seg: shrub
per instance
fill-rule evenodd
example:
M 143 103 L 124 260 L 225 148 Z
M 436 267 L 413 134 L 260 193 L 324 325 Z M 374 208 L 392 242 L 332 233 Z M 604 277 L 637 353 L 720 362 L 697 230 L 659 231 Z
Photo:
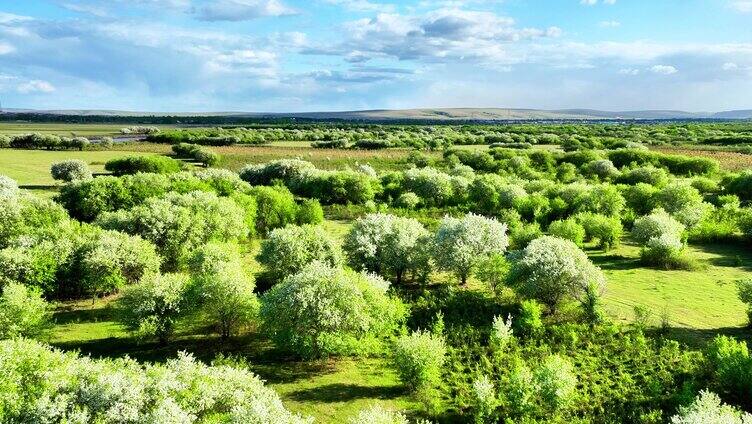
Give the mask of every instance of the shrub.
M 0 339 L 20 337 L 33 337 L 37 336 L 50 326 L 51 309 L 47 302 L 43 299 L 41 290 L 18 283 L 10 283 L 2 286 L 2 295 L 0 295 Z
M 67 160 L 64 161 L 53 163 L 50 168 L 53 179 L 68 182 L 75 180 L 92 179 L 92 175 L 86 163 L 80 160 Z
M 335 149 L 344 149 L 348 147 L 348 141 L 344 139 L 337 140 L 324 140 L 311 142 L 310 144 L 312 148 Z
M 335 242 L 322 227 L 309 225 L 290 226 L 273 230 L 261 244 L 261 249 L 257 257 L 258 262 L 265 266 L 272 278 L 281 279 L 289 275 L 299 273 L 305 266 L 317 260 L 332 267 L 338 267 L 342 261 L 341 252 Z
M 677 414 L 671 417 L 671 424 L 744 424 L 752 422 L 752 415 L 725 404 L 723 404 L 717 395 L 708 391 L 701 391 L 691 405 L 680 408 Z
M 106 162 L 105 169 L 117 176 L 129 174 L 135 174 L 140 172 L 145 173 L 150 173 L 167 174 L 181 171 L 182 167 L 180 162 L 165 156 L 130 156 L 127 157 L 112 159 Z
M 97 224 L 103 228 L 119 230 L 134 235 L 139 235 L 155 244 L 158 251 L 165 259 L 164 265 L 167 270 L 177 269 L 192 250 L 210 241 L 234 241 L 247 237 L 249 232 L 244 219 L 244 212 L 232 199 L 218 197 L 212 193 L 192 192 L 186 194 L 170 193 L 160 198 L 148 198 L 143 205 L 127 210 L 103 214 L 97 220 Z
M 671 214 L 677 213 L 684 208 L 700 204 L 703 199 L 700 193 L 695 188 L 688 184 L 681 182 L 676 182 L 668 185 L 659 191 L 655 196 L 658 205 Z
M 494 253 L 503 254 L 510 243 L 506 234 L 507 226 L 495 220 L 470 213 L 460 219 L 446 216 L 441 222 L 435 237 L 435 245 L 433 250 L 436 262 L 439 267 L 455 273 L 460 279 L 462 284 L 466 284 L 468 278 L 477 266 L 480 261 Z
M 117 307 L 121 322 L 130 330 L 140 337 L 156 337 L 161 344 L 166 344 L 173 333 L 175 325 L 181 315 L 186 313 L 188 300 L 187 295 L 189 289 L 190 279 L 184 274 L 171 274 L 159 275 L 155 274 L 138 284 L 127 287 L 117 302 Z
M 241 169 L 239 173 L 241 179 L 253 185 L 271 185 L 274 180 L 280 180 L 286 183 L 301 177 L 305 173 L 316 170 L 315 166 L 309 162 L 297 159 L 281 159 L 262 164 L 248 165 Z
M 216 422 L 292 424 L 306 424 L 312 422 L 286 410 L 280 398 L 257 377 L 246 369 L 222 365 L 208 366 L 183 352 L 161 364 L 141 364 L 130 358 L 106 359 L 93 359 L 79 356 L 75 353 L 58 351 L 31 340 L 17 339 L 0 342 L 0 382 L 4 395 L 0 403 L 4 421 L 15 423 L 60 423 L 65 422 L 96 423 L 192 423 L 201 421 L 200 417 L 207 417 Z
M 651 166 L 646 167 L 639 167 L 623 171 L 616 181 L 620 183 L 632 185 L 643 184 L 647 184 L 654 187 L 662 187 L 666 185 L 668 181 L 668 174 L 665 170 Z
M 492 253 L 480 261 L 475 272 L 476 277 L 488 286 L 494 294 L 498 295 L 507 276 L 510 266 L 503 254 L 497 253 Z
M 314 262 L 306 267 L 299 273 L 288 277 L 265 293 L 262 299 L 261 315 L 264 328 L 278 347 L 286 349 L 306 358 L 313 358 L 337 354 L 354 354 L 376 348 L 380 339 L 392 333 L 405 316 L 405 307 L 400 301 L 387 295 L 388 283 L 374 275 L 360 274 L 330 267 L 322 263 Z
M 622 225 L 619 217 L 601 215 L 590 213 L 579 213 L 574 218 L 582 225 L 585 230 L 586 236 L 585 241 L 597 239 L 600 249 L 609 250 L 619 245 L 623 231 Z
M 631 233 L 634 240 L 641 244 L 645 244 L 652 239 L 667 235 L 677 240 L 681 240 L 685 229 L 683 225 L 672 217 L 662 209 L 656 209 L 649 215 L 644 216 L 637 219 L 634 224 Z
M 736 281 L 736 284 L 738 297 L 747 307 L 748 325 L 752 327 L 752 279 L 742 279 Z
M 350 424 L 409 424 L 409 421 L 405 415 L 401 413 L 383 409 L 383 408 L 377 405 L 375 405 L 361 411 L 347 422 Z
M 258 313 L 259 303 L 254 291 L 254 284 L 252 279 L 245 273 L 238 248 L 234 245 L 228 244 L 208 244 L 195 251 L 189 261 L 194 283 L 194 289 L 197 294 L 196 302 L 201 309 L 215 326 L 222 339 L 226 339 L 243 327 L 248 325 Z
M 723 394 L 728 395 L 740 400 L 748 401 L 752 395 L 752 363 L 746 342 L 737 340 L 726 336 L 716 336 L 708 346 L 706 354 L 715 385 Z
M 406 192 L 401 194 L 394 202 L 395 206 L 402 208 L 409 209 L 416 209 L 419 205 L 421 201 L 420 197 L 414 193 L 410 192 Z
M 221 156 L 213 151 L 203 148 L 195 151 L 193 155 L 193 159 L 202 164 L 206 167 L 214 166 L 218 164 L 221 160 Z
M 299 205 L 296 215 L 296 223 L 299 225 L 307 225 L 305 224 L 316 225 L 321 224 L 324 220 L 324 212 L 318 200 L 314 199 L 304 199 Z
M 657 237 L 654 237 L 648 240 L 641 252 L 641 258 L 643 262 L 649 265 L 661 267 L 667 269 L 692 269 L 692 263 L 682 258 L 682 252 L 684 247 L 681 241 L 672 234 L 663 234 Z
M 648 184 L 642 183 L 636 183 L 638 184 L 626 188 L 623 192 L 627 205 L 629 208 L 639 215 L 649 214 L 655 207 L 655 195 L 658 191 L 658 189 Z
M 393 352 L 393 364 L 397 371 L 402 382 L 412 390 L 417 392 L 434 389 L 440 382 L 446 354 L 444 339 L 429 332 L 419 330 L 408 335 L 402 336 L 396 340 Z
M 529 243 L 543 235 L 543 233 L 538 223 L 531 223 L 529 224 L 525 224 L 518 227 L 513 230 L 510 235 L 511 243 L 511 249 L 518 250 L 524 249 Z
M 565 220 L 554 221 L 549 225 L 548 230 L 549 234 L 563 239 L 571 241 L 578 246 L 582 246 L 586 233 L 585 228 L 576 221 L 573 217 Z
M 489 342 L 490 346 L 496 349 L 502 349 L 507 346 L 514 337 L 513 334 L 512 323 L 513 325 L 511 314 L 505 319 L 501 316 L 494 316 L 491 328 L 491 332 Z
M 608 184 L 602 184 L 595 186 L 589 190 L 585 196 L 581 198 L 577 208 L 577 212 L 589 212 L 609 216 L 618 217 L 627 203 L 624 198 L 616 187 Z
M 428 253 L 430 242 L 430 236 L 427 230 L 415 219 L 398 217 L 386 214 L 369 214 L 355 222 L 346 236 L 343 245 L 350 265 L 355 269 L 375 272 L 388 277 L 394 277 L 399 285 L 406 272 L 421 273 L 426 272 L 428 265 Z
M 9 136 L 5 135 L 0 135 L 0 148 L 7 148 L 11 147 L 11 139 Z
M 567 359 L 558 355 L 551 355 L 545 359 L 535 373 L 535 381 L 543 401 L 550 411 L 555 411 L 563 409 L 572 401 L 575 394 L 577 379 L 571 362 Z
M 16 181 L 4 175 L 0 175 L 0 197 L 12 197 L 17 195 L 19 191 Z
M 356 149 L 373 150 L 383 149 L 393 147 L 393 144 L 388 140 L 381 140 L 365 139 L 361 139 L 363 140 L 358 140 L 354 143 L 352 147 Z
M 600 180 L 608 180 L 616 177 L 620 174 L 618 170 L 610 160 L 606 159 L 601 159 L 588 163 L 586 166 L 586 172 L 591 175 L 597 176 Z
M 453 177 L 430 167 L 410 169 L 404 172 L 404 179 L 402 185 L 403 192 L 410 192 L 414 193 L 418 196 L 429 206 L 443 206 L 452 203 L 455 196 L 455 187 L 453 183 Z
M 283 227 L 289 224 L 295 223 L 297 219 L 298 208 L 292 195 L 289 190 L 283 187 L 253 187 L 249 192 L 256 200 L 257 205 L 256 222 L 256 229 L 258 234 L 262 236 L 266 235 L 274 229 Z
M 585 299 L 588 289 L 593 285 L 599 291 L 605 287 L 605 277 L 599 268 L 592 264 L 585 253 L 580 250 L 575 244 L 569 241 L 549 236 L 543 236 L 531 242 L 521 253 L 518 259 L 513 262 L 512 269 L 509 275 L 510 284 L 514 287 L 524 296 L 541 301 L 553 312 L 565 298 L 572 297 L 581 301 Z
M 485 375 L 474 380 L 472 386 L 472 404 L 473 414 L 475 418 L 475 422 L 479 424 L 490 422 L 494 419 L 495 411 L 498 405 L 498 401 L 495 388 L 493 382 Z

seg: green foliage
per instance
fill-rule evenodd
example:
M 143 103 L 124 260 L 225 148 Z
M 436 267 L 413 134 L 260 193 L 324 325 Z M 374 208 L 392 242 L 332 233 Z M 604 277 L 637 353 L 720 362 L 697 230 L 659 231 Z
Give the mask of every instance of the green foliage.
M 190 278 L 183 274 L 166 274 L 162 275 L 154 274 L 135 285 L 129 286 L 125 289 L 117 304 L 118 314 L 122 323 L 139 337 L 144 338 L 156 337 L 161 344 L 166 344 L 174 331 L 176 322 L 188 309 L 188 293 L 190 286 Z
M 366 353 L 379 348 L 381 340 L 393 333 L 406 314 L 405 308 L 401 302 L 387 294 L 388 282 L 372 274 L 362 274 L 330 267 L 319 262 L 314 262 L 303 269 L 300 273 L 289 276 L 264 294 L 262 298 L 261 316 L 264 329 L 277 346 L 307 358 L 315 358 L 329 355 Z
M 128 157 L 118 158 L 110 160 L 105 164 L 105 169 L 117 176 L 129 174 L 144 173 L 151 173 L 166 174 L 178 172 L 182 169 L 181 163 L 168 157 L 160 156 L 130 156 Z
M 504 255 L 499 253 L 492 253 L 480 261 L 475 272 L 476 277 L 490 288 L 493 293 L 498 295 L 503 287 L 502 286 L 505 281 L 510 268 L 510 264 Z
M 681 407 L 678 413 L 671 418 L 671 424 L 744 424 L 752 422 L 752 416 L 748 413 L 740 411 L 736 408 L 722 403 L 720 398 L 714 393 L 702 390 L 698 396 L 691 405 L 685 407 Z
M 602 215 L 589 213 L 576 214 L 575 219 L 582 225 L 585 230 L 586 235 L 585 240 L 588 241 L 597 239 L 599 247 L 604 250 L 609 250 L 619 245 L 623 231 L 621 220 L 617 217 L 610 217 Z
M 573 242 L 578 246 L 582 246 L 586 233 L 585 228 L 573 218 L 555 221 L 550 224 L 548 228 L 548 233 L 553 236 Z
M 332 267 L 339 267 L 342 262 L 342 255 L 338 246 L 322 227 L 309 225 L 299 226 L 290 225 L 286 227 L 273 230 L 261 244 L 261 249 L 257 257 L 258 262 L 265 266 L 272 279 L 281 280 L 289 275 L 298 273 L 306 266 L 315 261 L 321 262 Z
M 543 306 L 535 300 L 523 300 L 520 305 L 520 312 L 518 317 L 514 323 L 521 334 L 530 337 L 539 335 L 544 328 L 542 317 L 543 315 Z
M 31 288 L 18 283 L 9 283 L 2 286 L 2 293 L 0 297 L 0 339 L 20 337 L 33 337 L 37 336 L 50 327 L 51 307 L 42 297 L 42 291 L 36 288 Z
M 429 332 L 419 330 L 400 337 L 395 342 L 393 350 L 393 365 L 398 372 L 402 382 L 415 392 L 430 390 L 435 388 L 441 380 L 443 366 L 445 361 L 446 349 L 444 341 L 440 336 L 436 336 Z
M 299 225 L 303 225 L 307 224 L 314 225 L 321 224 L 324 220 L 324 212 L 318 200 L 314 199 L 305 199 L 300 204 L 296 216 L 296 223 Z
M 293 196 L 289 191 L 283 187 L 267 187 L 260 186 L 252 188 L 249 192 L 256 200 L 257 205 L 256 220 L 256 230 L 259 235 L 264 236 L 273 230 L 297 222 L 297 217 L 298 209 Z

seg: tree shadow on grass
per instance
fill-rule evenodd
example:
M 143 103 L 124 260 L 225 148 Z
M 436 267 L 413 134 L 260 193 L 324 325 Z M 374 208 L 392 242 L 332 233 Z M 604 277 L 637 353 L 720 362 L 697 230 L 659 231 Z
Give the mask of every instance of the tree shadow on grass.
M 727 336 L 732 337 L 738 340 L 743 340 L 748 342 L 752 342 L 752 330 L 744 327 L 728 327 L 708 329 L 701 329 L 677 327 L 671 327 L 664 335 L 665 338 L 675 340 L 694 349 L 704 349 L 716 336 Z M 652 335 L 659 335 L 660 329 L 653 329 L 647 332 Z
M 639 258 L 628 257 L 619 255 L 598 255 L 589 257 L 593 263 L 604 270 L 631 270 L 644 267 Z
M 295 401 L 308 401 L 328 403 L 339 402 L 347 402 L 359 399 L 374 399 L 387 400 L 397 398 L 405 394 L 405 388 L 399 385 L 387 386 L 364 386 L 355 384 L 337 383 L 327 384 L 329 385 L 318 386 L 314 388 L 298 390 L 287 394 L 286 397 Z

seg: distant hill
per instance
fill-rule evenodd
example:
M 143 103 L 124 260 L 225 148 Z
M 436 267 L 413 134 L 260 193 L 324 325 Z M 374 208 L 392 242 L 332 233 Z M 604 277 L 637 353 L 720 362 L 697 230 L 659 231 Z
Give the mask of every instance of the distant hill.
M 572 109 L 550 110 L 497 108 L 427 108 L 391 110 L 387 109 L 351 111 L 271 113 L 243 112 L 197 112 L 193 113 L 171 112 L 150 112 L 103 110 L 53 110 L 3 109 L 4 114 L 38 114 L 62 116 L 95 116 L 140 117 L 148 116 L 161 117 L 169 116 L 182 117 L 227 117 L 260 119 L 261 118 L 295 118 L 313 120 L 385 121 L 513 121 L 536 120 L 676 120 L 699 119 L 724 119 L 729 120 L 752 119 L 752 109 L 716 112 L 691 112 L 671 110 L 605 111 L 589 109 Z

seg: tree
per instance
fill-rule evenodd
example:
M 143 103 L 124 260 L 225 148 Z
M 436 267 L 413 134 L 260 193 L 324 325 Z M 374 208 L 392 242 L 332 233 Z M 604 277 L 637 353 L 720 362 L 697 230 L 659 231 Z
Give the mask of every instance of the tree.
M 140 283 L 126 288 L 118 302 L 117 306 L 121 320 L 126 327 L 141 337 L 156 337 L 161 344 L 166 344 L 174 331 L 175 323 L 185 311 L 188 300 L 187 294 L 190 286 L 190 278 L 183 274 L 168 274 L 160 275 L 156 274 L 150 276 Z
M 419 330 L 399 338 L 395 343 L 393 353 L 393 362 L 402 382 L 412 390 L 417 392 L 434 389 L 441 380 L 443 366 L 445 361 L 446 349 L 445 342 L 441 336 L 436 336 L 429 332 Z
M 568 296 L 583 301 L 589 290 L 602 291 L 605 286 L 605 277 L 600 269 L 592 264 L 585 253 L 570 241 L 548 236 L 543 236 L 531 242 L 513 263 L 509 279 L 511 286 L 516 287 L 520 294 L 529 298 L 535 299 L 548 306 L 550 311 L 554 312 L 559 304 Z
M 278 346 L 308 358 L 324 356 L 335 353 L 349 354 L 363 350 L 367 340 L 374 342 L 394 331 L 405 315 L 405 307 L 400 301 L 387 295 L 388 283 L 375 275 L 361 274 L 331 267 L 315 261 L 296 274 L 286 278 L 263 295 L 261 313 L 264 329 Z
M 436 263 L 443 269 L 454 272 L 460 279 L 462 284 L 465 285 L 468 277 L 483 259 L 494 253 L 503 254 L 508 246 L 509 242 L 506 232 L 507 228 L 506 224 L 471 213 L 462 218 L 445 217 L 442 221 L 436 234 L 434 252 Z
M 68 182 L 76 180 L 92 179 L 92 174 L 85 162 L 80 160 L 64 160 L 66 161 L 56 162 L 51 165 L 50 169 L 53 179 Z
M 256 230 L 259 235 L 265 236 L 274 229 L 283 227 L 296 222 L 296 217 L 298 208 L 292 194 L 286 187 L 268 187 L 258 186 L 251 189 L 248 193 L 255 197 L 257 205 L 256 222 Z
M 103 228 L 119 230 L 134 235 L 139 235 L 155 244 L 158 251 L 165 259 L 163 266 L 168 270 L 175 270 L 186 260 L 190 252 L 199 246 L 211 241 L 234 241 L 247 237 L 249 232 L 245 222 L 245 212 L 231 199 L 204 192 L 193 192 L 182 194 L 171 192 L 160 198 L 149 198 L 141 205 L 128 210 L 101 214 L 96 223 Z
M 580 224 L 579 224 L 575 218 L 567 218 L 569 219 L 555 221 L 550 224 L 548 228 L 550 235 L 571 241 L 577 245 L 581 246 L 586 235 L 585 228 Z
M 322 227 L 309 225 L 297 226 L 291 225 L 286 227 L 273 230 L 261 244 L 261 249 L 257 257 L 258 261 L 265 266 L 273 278 L 282 279 L 289 275 L 297 273 L 307 265 L 315 261 L 321 262 L 333 267 L 341 266 L 342 258 L 339 248 L 335 242 Z
M 669 184 L 660 190 L 655 196 L 658 204 L 666 211 L 671 214 L 677 213 L 684 208 L 691 205 L 697 205 L 701 203 L 703 199 L 699 191 L 689 184 L 682 182 L 675 182 Z
M 505 256 L 498 253 L 493 253 L 480 261 L 475 272 L 476 277 L 481 281 L 489 286 L 491 290 L 495 295 L 499 295 L 503 284 L 511 267 Z
M 567 359 L 558 355 L 551 355 L 545 359 L 535 373 L 535 381 L 539 389 L 540 395 L 543 401 L 551 411 L 557 411 L 567 406 L 572 399 L 575 392 L 577 381 L 571 362 Z
M 343 245 L 350 265 L 355 269 L 372 271 L 388 277 L 394 277 L 398 285 L 402 282 L 404 275 L 407 271 L 424 271 L 428 266 L 428 257 L 427 248 L 430 243 L 430 236 L 427 230 L 415 219 L 399 217 L 387 214 L 369 214 L 355 222 L 346 236 Z
M 195 297 L 194 301 L 216 326 L 222 339 L 227 339 L 240 328 L 250 323 L 257 314 L 259 307 L 258 299 L 254 293 L 254 282 L 243 270 L 240 254 L 237 245 L 227 244 L 209 243 L 194 252 L 189 263 L 193 278 Z
M 50 305 L 42 298 L 42 292 L 37 288 L 29 288 L 19 283 L 4 284 L 0 298 L 0 339 L 19 337 L 35 337 L 49 327 L 50 323 L 51 311 Z

